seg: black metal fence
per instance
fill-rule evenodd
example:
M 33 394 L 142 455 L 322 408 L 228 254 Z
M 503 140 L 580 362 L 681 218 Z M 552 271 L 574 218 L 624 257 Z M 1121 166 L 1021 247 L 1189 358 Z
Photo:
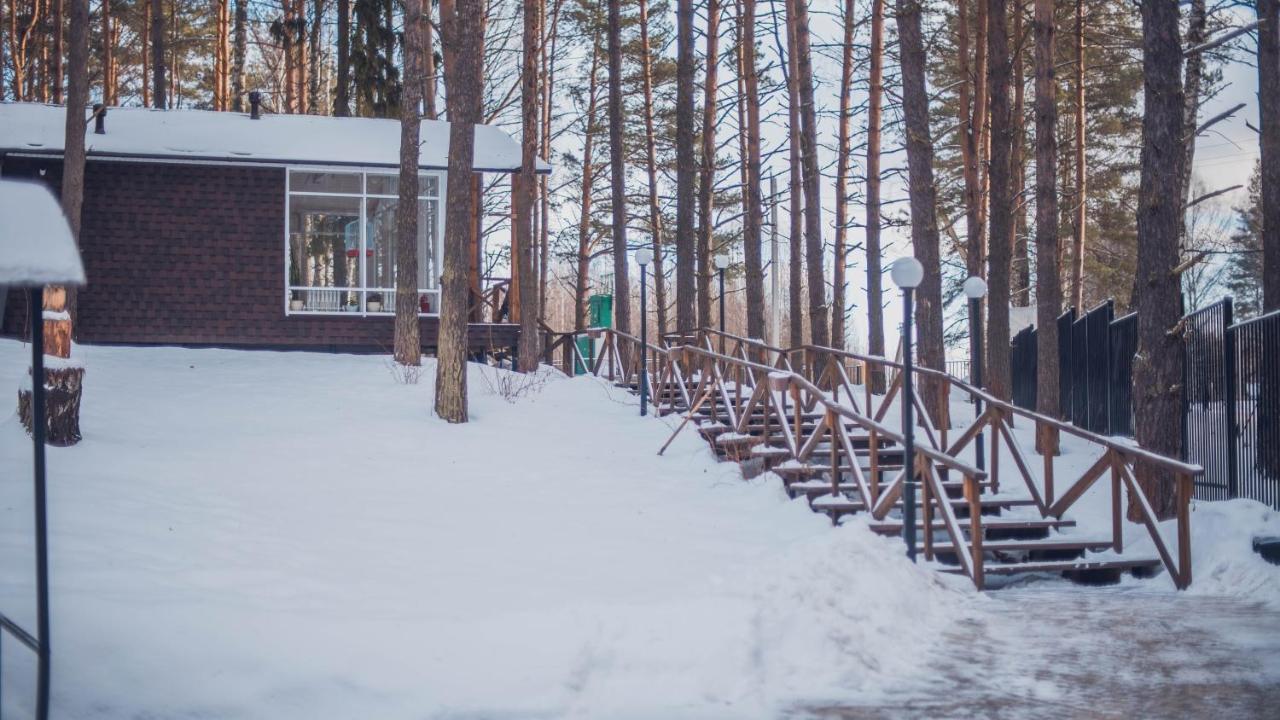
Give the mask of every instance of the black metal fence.
M 1187 316 L 1184 321 L 1184 390 L 1183 445 L 1185 458 L 1206 468 L 1196 487 L 1196 498 L 1211 500 L 1248 496 L 1280 509 L 1280 311 L 1238 324 L 1234 323 L 1230 297 Z M 1059 396 L 1063 416 L 1078 426 L 1102 434 L 1132 436 L 1134 431 L 1132 396 L 1132 369 L 1137 346 L 1137 314 L 1114 318 L 1114 304 L 1109 301 L 1079 316 L 1073 309 L 1058 318 L 1060 375 Z M 1010 341 L 1013 402 L 1022 407 L 1035 408 L 1037 392 L 1036 329 L 1027 327 Z

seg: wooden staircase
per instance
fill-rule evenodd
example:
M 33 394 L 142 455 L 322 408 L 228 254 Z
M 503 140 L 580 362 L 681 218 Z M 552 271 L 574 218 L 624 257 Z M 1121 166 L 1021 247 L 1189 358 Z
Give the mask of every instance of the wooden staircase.
M 791 498 L 805 498 L 811 509 L 837 524 L 864 520 L 872 531 L 888 536 L 903 535 L 904 436 L 881 423 L 890 408 L 910 401 L 922 423 L 915 435 L 915 532 L 921 556 L 940 571 L 968 575 L 979 588 L 1007 584 L 1010 577 L 1050 574 L 1087 584 L 1113 583 L 1126 573 L 1146 577 L 1167 569 L 1180 588 L 1190 583 L 1189 527 L 1184 507 L 1179 516 L 1176 560 L 1159 532 L 1146 499 L 1133 478 L 1136 463 L 1157 463 L 1174 471 L 1189 506 L 1191 477 L 1200 469 L 1120 444 L 1001 402 L 959 380 L 928 370 L 917 371 L 969 393 L 985 410 L 949 443 L 946 430 L 939 431 L 917 396 L 907 399 L 901 389 L 901 367 L 892 362 L 820 348 L 786 350 L 706 330 L 682 345 L 650 346 L 642 365 L 639 341 L 625 334 L 603 330 L 606 342 L 591 371 L 612 378 L 616 385 L 638 395 L 642 366 L 648 379 L 649 402 L 655 415 L 683 417 L 677 433 L 689 426 L 700 433 L 721 460 L 741 463 L 747 473 L 774 472 Z M 1045 472 L 1037 479 L 1008 424 L 1016 414 L 1034 423 L 1039 431 L 1068 432 L 1105 448 L 1102 457 L 1055 499 L 1053 456 L 1043 458 Z M 1084 536 L 1065 512 L 1109 470 L 1111 476 L 1112 530 L 1103 537 Z M 1155 552 L 1149 556 L 1124 552 L 1121 494 L 1126 488 L 1144 510 Z M 981 434 L 991 443 L 991 469 L 969 466 L 962 452 Z M 850 357 L 862 361 L 862 380 L 873 370 L 887 379 L 884 393 L 873 393 L 866 382 L 850 383 L 846 362 Z M 1001 491 L 1001 463 L 1025 486 L 1027 493 Z

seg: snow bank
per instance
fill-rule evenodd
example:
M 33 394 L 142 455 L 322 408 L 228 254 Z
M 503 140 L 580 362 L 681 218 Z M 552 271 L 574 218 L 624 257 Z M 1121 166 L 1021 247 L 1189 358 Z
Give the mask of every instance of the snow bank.
M 85 284 L 85 274 L 76 244 L 60 206 L 48 188 L 41 184 L 0 179 L 0 285 L 37 286 L 51 284 Z
M 1234 597 L 1261 601 L 1280 610 L 1280 567 L 1267 562 L 1252 549 L 1253 538 L 1261 536 L 1280 536 L 1280 514 L 1261 503 L 1252 500 L 1238 499 L 1218 502 L 1194 502 L 1191 518 L 1193 540 L 1192 551 L 1193 582 L 1188 590 L 1191 594 Z M 1173 522 L 1162 523 L 1162 530 L 1170 537 L 1176 537 Z

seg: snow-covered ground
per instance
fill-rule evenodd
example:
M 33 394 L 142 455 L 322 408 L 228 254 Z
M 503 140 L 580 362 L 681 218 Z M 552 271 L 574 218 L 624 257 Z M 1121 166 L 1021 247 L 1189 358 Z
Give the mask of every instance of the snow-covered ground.
M 1280 571 L 1251 555 L 1246 539 L 1261 528 L 1280 532 L 1276 514 L 1251 503 L 1196 507 L 1196 583 L 1189 594 L 1175 593 L 1165 577 L 1087 591 L 1053 580 L 983 596 L 962 579 L 908 564 L 895 541 L 874 536 L 859 520 L 834 529 L 800 500 L 789 501 L 772 474 L 744 482 L 736 465 L 716 463 L 705 443 L 687 431 L 660 457 L 674 420 L 637 417 L 635 399 L 592 378 L 549 378 L 512 404 L 491 390 L 501 371 L 471 369 L 472 423 L 454 427 L 431 417 L 432 368 L 416 386 L 398 383 L 384 357 L 153 348 L 80 347 L 87 371 L 80 446 L 49 449 L 55 717 L 66 718 L 768 718 L 782 715 L 852 717 L 898 707 L 904 693 L 922 698 L 989 668 L 978 689 L 1033 701 L 1068 697 L 1078 683 L 1070 662 L 1091 663 L 1082 640 L 1104 649 L 1103 668 L 1131 662 L 1132 634 L 1108 632 L 1114 623 L 1178 609 L 1179 628 L 1198 630 L 1222 652 L 1257 658 L 1243 677 L 1249 688 L 1280 687 Z M 29 442 L 10 408 L 0 416 L 0 611 L 33 625 Z M 3 713 L 19 713 L 30 704 L 32 658 L 10 638 L 0 640 Z M 17 388 L 26 367 L 26 347 L 0 340 L 0 387 Z M 1078 629 L 1055 622 L 1053 607 L 1077 607 Z M 1068 659 L 1048 652 L 1054 637 L 1075 649 Z M 1048 656 L 1055 671 L 1033 672 Z M 930 705 L 921 716 L 947 714 Z

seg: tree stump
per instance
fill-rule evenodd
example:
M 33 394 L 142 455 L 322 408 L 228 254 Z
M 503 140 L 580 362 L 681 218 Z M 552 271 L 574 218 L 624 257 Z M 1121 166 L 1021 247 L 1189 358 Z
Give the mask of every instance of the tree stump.
M 84 369 L 79 367 L 65 368 L 45 368 L 46 408 L 46 443 L 57 446 L 70 446 L 82 440 L 79 421 Z M 33 431 L 32 404 L 32 390 L 24 389 L 18 392 L 19 417 L 28 434 Z

